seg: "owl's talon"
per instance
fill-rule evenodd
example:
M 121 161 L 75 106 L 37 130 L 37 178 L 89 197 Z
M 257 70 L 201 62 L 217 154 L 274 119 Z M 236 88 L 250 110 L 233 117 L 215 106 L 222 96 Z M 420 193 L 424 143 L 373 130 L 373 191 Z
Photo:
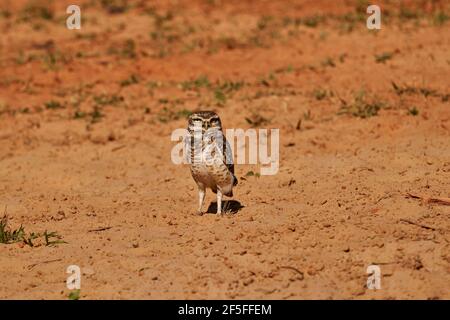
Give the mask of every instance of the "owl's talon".
M 203 216 L 204 213 L 200 211 L 197 211 L 196 214 L 198 216 Z

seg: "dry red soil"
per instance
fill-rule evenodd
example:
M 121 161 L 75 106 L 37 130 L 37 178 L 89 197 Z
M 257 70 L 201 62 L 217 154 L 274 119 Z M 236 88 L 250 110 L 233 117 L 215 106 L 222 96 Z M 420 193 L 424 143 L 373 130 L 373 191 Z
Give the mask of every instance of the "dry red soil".
M 260 298 L 265 299 L 450 299 L 450 206 L 445 201 L 435 202 L 407 196 L 450 198 L 450 14 L 448 1 L 378 1 L 383 11 L 381 31 L 366 29 L 365 1 L 217 1 L 78 1 L 82 15 L 82 30 L 67 30 L 65 7 L 76 1 L 3 1 L 0 8 L 0 212 L 7 214 L 10 231 L 23 226 L 26 233 L 56 232 L 65 243 L 47 245 L 41 237 L 33 240 L 33 246 L 21 241 L 0 245 L 0 299 L 68 299 L 66 268 L 78 264 L 82 272 L 80 299 Z M 243 208 L 221 218 L 212 213 L 196 217 L 197 189 L 187 166 L 171 162 L 172 130 L 186 127 L 186 115 L 197 109 L 216 110 L 225 128 L 280 128 L 280 170 L 273 176 L 249 175 L 260 170 L 259 165 L 236 165 L 239 184 L 234 190 L 234 199 Z M 366 268 L 374 263 L 381 268 L 381 290 L 368 290 Z M 207 206 L 216 201 L 211 191 L 206 198 Z

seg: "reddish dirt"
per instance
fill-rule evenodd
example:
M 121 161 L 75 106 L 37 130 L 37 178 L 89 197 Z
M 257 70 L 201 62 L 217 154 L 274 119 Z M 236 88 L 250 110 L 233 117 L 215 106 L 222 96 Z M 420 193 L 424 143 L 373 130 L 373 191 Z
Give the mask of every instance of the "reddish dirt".
M 382 2 L 383 22 L 382 31 L 369 31 L 365 26 L 365 8 L 362 1 L 198 1 L 161 1 L 152 6 L 146 1 L 103 1 L 120 5 L 114 7 L 91 1 L 79 1 L 83 19 L 81 31 L 65 28 L 65 7 L 73 1 L 3 1 L 0 13 L 0 209 L 8 215 L 10 228 L 24 227 L 26 232 L 56 231 L 66 243 L 47 246 L 38 238 L 32 247 L 21 242 L 0 245 L 0 299 L 68 299 L 66 267 L 73 264 L 82 267 L 81 299 L 261 298 L 266 299 L 450 299 L 450 206 L 440 203 L 428 203 L 406 196 L 410 193 L 423 196 L 450 197 L 450 34 L 449 7 L 447 1 L 416 1 Z M 212 109 L 219 113 L 225 128 L 280 128 L 280 171 L 274 176 L 248 176 L 249 171 L 260 172 L 257 165 L 236 165 L 239 183 L 232 198 L 243 206 L 237 213 L 221 218 L 212 213 L 196 217 L 197 191 L 187 166 L 171 163 L 171 131 L 186 127 L 185 113 L 198 109 Z M 368 265 L 381 266 L 381 290 L 366 289 Z M 243 82 L 237 90 L 228 90 L 220 85 Z M 208 205 L 215 200 L 210 191 L 206 199 Z M 52 18 L 39 8 L 48 8 Z

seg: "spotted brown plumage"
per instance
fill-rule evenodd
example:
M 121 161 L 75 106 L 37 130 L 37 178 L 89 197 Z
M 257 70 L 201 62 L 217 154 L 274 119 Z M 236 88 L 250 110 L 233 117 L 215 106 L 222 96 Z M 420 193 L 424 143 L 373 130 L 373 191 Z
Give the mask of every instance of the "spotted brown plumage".
M 192 176 L 197 184 L 199 193 L 199 199 L 198 214 L 202 214 L 202 208 L 206 189 L 210 188 L 213 192 L 217 194 L 217 213 L 222 214 L 222 195 L 233 196 L 233 186 L 237 185 L 237 179 L 234 174 L 234 166 L 231 148 L 223 133 L 220 117 L 215 112 L 209 111 L 199 111 L 192 114 L 188 120 L 188 133 L 185 140 L 188 159 Z

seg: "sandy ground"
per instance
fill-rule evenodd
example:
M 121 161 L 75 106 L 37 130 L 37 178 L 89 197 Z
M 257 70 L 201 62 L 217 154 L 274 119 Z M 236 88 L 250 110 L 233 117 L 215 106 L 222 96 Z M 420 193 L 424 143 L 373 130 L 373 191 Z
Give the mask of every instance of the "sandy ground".
M 450 197 L 450 22 L 447 1 L 401 1 L 396 5 L 383 3 L 383 30 L 370 32 L 366 27 L 363 1 L 158 1 L 80 1 L 83 22 L 81 31 L 65 29 L 65 1 L 5 1 L 0 6 L 0 211 L 7 213 L 12 230 L 23 224 L 26 232 L 56 231 L 66 243 L 46 246 L 37 238 L 33 247 L 22 243 L 0 244 L 0 299 L 68 299 L 66 267 L 73 264 L 82 267 L 81 299 L 261 298 L 268 299 L 450 299 L 450 205 L 431 203 L 408 197 L 408 193 L 428 197 Z M 248 175 L 259 172 L 259 165 L 236 165 L 239 182 L 232 199 L 243 208 L 220 219 L 213 213 L 196 217 L 197 191 L 187 166 L 171 163 L 172 130 L 186 127 L 186 113 L 200 108 L 218 111 L 225 128 L 280 128 L 280 170 L 275 176 Z M 381 268 L 381 290 L 368 290 L 366 268 L 374 263 Z M 210 191 L 206 198 L 208 206 L 216 200 Z

